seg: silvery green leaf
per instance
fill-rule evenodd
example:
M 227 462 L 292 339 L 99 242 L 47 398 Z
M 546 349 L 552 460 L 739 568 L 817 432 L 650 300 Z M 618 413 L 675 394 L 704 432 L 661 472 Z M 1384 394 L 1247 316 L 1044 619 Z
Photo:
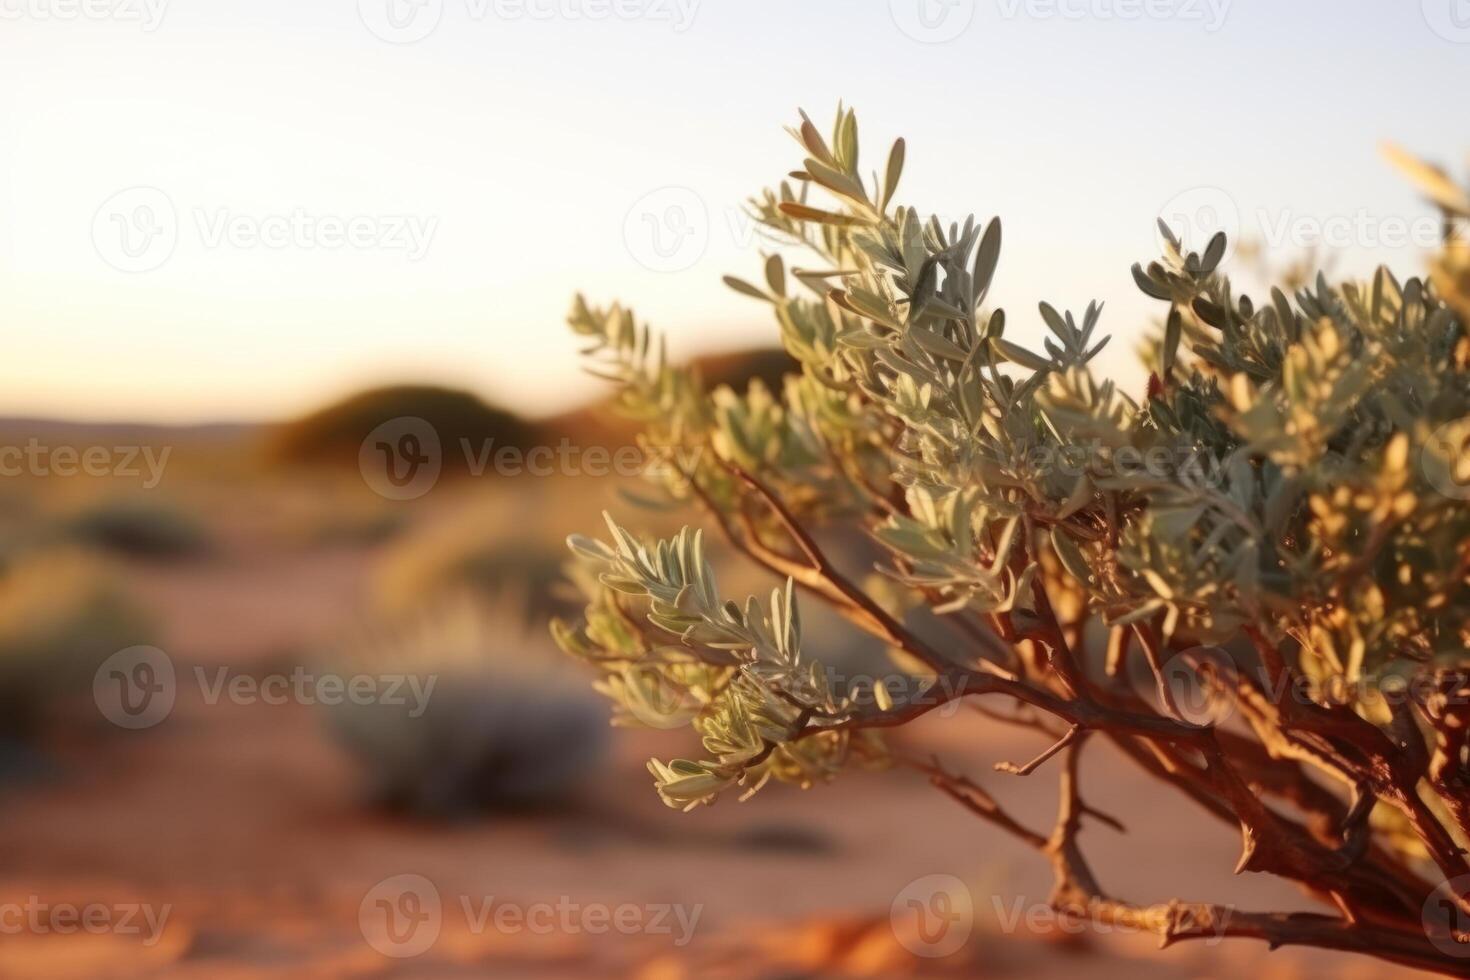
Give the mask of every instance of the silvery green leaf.
M 1170 292 L 1165 288 L 1156 283 L 1154 279 L 1146 274 L 1140 264 L 1134 264 L 1131 269 L 1135 282 L 1143 292 L 1153 298 L 1161 300 L 1168 301 L 1172 299 Z
M 1049 371 L 1052 366 L 1051 362 L 1017 345 L 998 337 L 991 337 L 990 342 L 993 346 L 1005 359 L 1034 371 L 1042 372 Z
M 1207 246 L 1200 265 L 1200 272 L 1207 275 L 1214 272 L 1223 258 L 1227 245 L 1227 239 L 1224 232 L 1215 232 Z
M 814 159 L 808 159 L 805 164 L 808 172 L 818 183 L 837 194 L 857 202 L 866 203 L 867 199 L 866 194 L 860 182 L 847 174 Z
M 972 293 L 971 305 L 977 307 L 981 305 L 988 294 L 999 259 L 1002 236 L 1000 218 L 994 218 L 987 226 L 976 253 L 971 285 Z
M 784 297 L 786 293 L 786 280 L 784 262 L 779 254 L 773 254 L 766 260 L 765 271 L 767 282 L 774 294 L 779 297 Z
M 889 156 L 884 182 L 880 210 L 886 212 L 894 196 L 902 175 L 905 159 L 906 145 L 904 139 L 900 138 L 894 143 Z
M 963 362 L 968 358 L 968 353 L 953 342 L 937 332 L 915 327 L 909 334 L 918 345 L 926 351 L 937 356 L 958 362 Z
M 736 277 L 726 275 L 723 279 L 724 283 L 730 288 L 747 296 L 767 302 L 771 301 L 770 297 L 759 289 L 747 282 Z
M 852 330 L 838 336 L 837 340 L 839 344 L 856 349 L 867 350 L 890 346 L 890 340 L 865 330 Z
M 602 542 L 574 533 L 567 538 L 568 547 L 575 553 L 582 557 L 597 561 L 610 561 L 615 557 L 614 551 Z
M 1057 311 L 1049 304 L 1043 301 L 1039 305 L 1039 310 L 1049 330 L 1066 345 L 1070 347 L 1075 335 L 1069 325 Z
M 602 584 L 620 593 L 632 596 L 642 596 L 647 594 L 647 588 L 639 581 L 623 577 L 604 574 L 598 578 Z
M 1177 308 L 1171 308 L 1166 324 L 1166 328 L 1161 351 L 1161 376 L 1167 379 L 1172 375 L 1182 337 L 1182 318 Z
M 1051 530 L 1050 536 L 1054 550 L 1066 571 L 1081 584 L 1088 585 L 1093 581 L 1091 569 L 1082 552 L 1074 540 L 1058 525 Z

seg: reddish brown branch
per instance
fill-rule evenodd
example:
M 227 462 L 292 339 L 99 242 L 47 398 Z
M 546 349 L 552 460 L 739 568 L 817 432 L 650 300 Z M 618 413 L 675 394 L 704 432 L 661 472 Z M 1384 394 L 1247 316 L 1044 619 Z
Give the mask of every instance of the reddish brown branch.
M 730 543 L 760 565 L 796 581 L 868 632 L 920 659 L 938 673 L 940 697 L 836 720 L 805 711 L 793 727 L 792 741 L 835 730 L 897 727 L 944 703 L 973 695 L 1004 694 L 1038 714 L 1003 719 L 1046 731 L 1048 716 L 1068 726 L 1050 747 L 1024 766 L 1001 762 L 996 769 L 1026 776 L 1063 753 L 1062 797 L 1057 826 L 1047 837 L 1021 825 L 975 783 L 934 766 L 921 766 L 934 784 L 974 813 L 1051 856 L 1058 876 L 1052 902 L 1060 908 L 1154 932 L 1163 943 L 1210 936 L 1242 936 L 1280 945 L 1306 945 L 1366 953 L 1417 967 L 1470 975 L 1460 960 L 1448 961 L 1426 937 L 1416 918 L 1426 884 L 1374 842 L 1369 816 L 1374 800 L 1384 799 L 1402 811 L 1447 875 L 1465 867 L 1464 856 L 1415 791 L 1410 750 L 1358 716 L 1280 697 L 1275 703 L 1249 681 L 1236 694 L 1262 745 L 1228 733 L 1184 723 L 1166 685 L 1162 646 L 1150 625 L 1133 630 L 1158 684 L 1163 716 L 1135 697 L 1098 689 L 1089 682 L 1073 642 L 1052 606 L 1041 575 L 1033 585 L 1035 622 L 1024 637 L 1010 625 L 1009 616 L 992 615 L 982 642 L 1005 646 L 1029 637 L 1049 648 L 1051 669 L 1020 656 L 1024 676 L 1000 676 L 960 665 L 964 659 L 943 654 L 915 635 L 842 574 L 775 492 L 758 478 L 727 464 L 730 473 L 759 499 L 795 546 L 800 558 L 770 547 L 743 506 L 735 527 L 691 474 L 689 486 L 717 519 Z M 1206 811 L 1240 826 L 1243 844 L 1239 868 L 1288 877 L 1343 911 L 1342 916 L 1242 912 L 1216 905 L 1174 902 L 1143 908 L 1107 897 L 1091 873 L 1076 839 L 1085 815 L 1122 827 L 1081 800 L 1077 784 L 1080 746 L 1090 732 L 1102 731 L 1143 769 L 1180 788 Z M 1459 744 L 1446 741 L 1437 756 L 1421 761 L 1441 794 L 1454 793 Z M 1292 675 L 1279 651 L 1258 631 L 1253 633 L 1272 691 L 1286 691 Z M 1350 807 L 1306 778 L 1304 764 L 1329 773 L 1355 792 Z M 1287 799 L 1314 820 L 1311 830 L 1271 810 L 1261 799 L 1265 793 Z M 1128 632 L 1114 631 L 1108 658 L 1110 671 L 1117 673 L 1126 655 Z

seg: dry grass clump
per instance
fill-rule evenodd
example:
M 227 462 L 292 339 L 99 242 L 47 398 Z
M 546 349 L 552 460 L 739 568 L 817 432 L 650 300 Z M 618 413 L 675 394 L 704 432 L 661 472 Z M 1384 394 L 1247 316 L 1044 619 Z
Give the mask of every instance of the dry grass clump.
M 7 562 L 0 570 L 0 738 L 33 739 L 90 692 L 95 671 L 110 654 L 146 639 L 146 620 L 124 594 L 115 576 L 98 560 L 76 551 L 45 551 L 26 554 Z
M 60 525 L 60 534 L 74 543 L 124 557 L 147 560 L 179 560 L 201 556 L 211 549 L 209 534 L 193 516 L 178 506 L 132 498 L 107 498 L 99 501 L 64 519 Z
M 599 765 L 607 743 L 608 710 L 583 689 L 583 682 L 563 669 L 541 640 L 527 640 L 525 631 L 468 599 L 369 630 L 338 645 L 329 660 L 343 676 L 367 674 L 379 678 L 408 677 L 401 687 L 406 703 L 345 703 L 327 709 L 330 728 L 364 772 L 371 800 L 392 809 L 436 817 L 462 817 L 487 812 L 554 806 L 569 801 Z

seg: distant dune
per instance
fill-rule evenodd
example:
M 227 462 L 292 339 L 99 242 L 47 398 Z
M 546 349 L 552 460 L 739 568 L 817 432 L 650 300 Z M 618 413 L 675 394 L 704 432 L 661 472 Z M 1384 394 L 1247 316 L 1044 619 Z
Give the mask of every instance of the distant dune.
M 400 385 L 369 389 L 322 408 L 296 420 L 271 427 L 267 432 L 264 450 L 269 461 L 290 465 L 321 464 L 356 467 L 363 442 L 378 427 L 403 417 L 422 419 L 434 428 L 443 446 L 457 445 L 463 440 L 478 446 L 493 440 L 493 446 L 529 447 L 538 443 L 537 428 L 504 408 L 494 407 L 470 392 L 431 385 Z M 446 454 L 446 460 L 463 458 L 458 454 Z
M 217 443 L 248 438 L 260 432 L 263 426 L 252 423 L 217 423 L 194 425 L 149 424 L 145 423 L 76 421 L 17 416 L 0 418 L 0 441 L 11 442 L 35 437 L 54 442 L 86 440 L 148 444 L 188 442 L 193 443 Z
M 493 438 L 495 445 L 525 448 L 568 440 L 580 445 L 618 446 L 632 443 L 638 426 L 615 415 L 605 398 L 548 418 L 528 421 L 469 392 L 428 384 L 405 384 L 368 389 L 327 405 L 297 419 L 281 423 L 218 423 L 191 425 L 72 421 L 35 417 L 0 417 L 0 444 L 21 444 L 33 438 L 55 445 L 109 444 L 116 445 L 166 445 L 190 449 L 249 443 L 269 464 L 356 466 L 361 443 L 373 429 L 394 418 L 413 415 L 431 423 L 447 446 L 466 438 L 477 444 Z M 707 355 L 693 360 L 709 388 L 725 385 L 741 390 L 758 378 L 774 392 L 780 391 L 783 376 L 798 371 L 797 363 L 778 347 Z

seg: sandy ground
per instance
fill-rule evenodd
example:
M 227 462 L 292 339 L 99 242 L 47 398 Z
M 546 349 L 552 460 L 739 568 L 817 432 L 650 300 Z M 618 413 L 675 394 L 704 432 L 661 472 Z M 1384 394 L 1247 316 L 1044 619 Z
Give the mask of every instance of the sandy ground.
M 775 787 L 745 805 L 731 801 L 685 816 L 658 804 L 642 766 L 648 755 L 678 752 L 680 735 L 619 733 L 612 762 L 570 812 L 445 825 L 381 816 L 363 806 L 356 773 L 309 706 L 207 704 L 196 685 L 184 684 L 172 716 L 148 732 L 115 732 L 64 753 L 58 775 L 0 796 L 0 908 L 92 904 L 120 918 L 134 905 L 139 931 L 12 929 L 0 918 L 0 977 L 642 977 L 952 976 L 1187 978 L 1361 978 L 1409 975 L 1373 961 L 1244 943 L 1186 945 L 1160 952 L 1143 936 L 1066 934 L 1045 924 L 1049 874 L 1041 861 L 906 773 L 859 773 L 810 792 Z M 370 548 L 274 548 L 242 529 L 215 556 L 190 564 L 133 568 L 131 582 L 165 627 L 161 640 L 183 672 L 198 664 L 262 670 L 352 620 L 363 601 Z M 1096 825 L 1087 832 L 1103 882 L 1131 899 L 1208 898 L 1254 908 L 1311 908 L 1295 891 L 1268 880 L 1231 877 L 1239 841 L 1121 761 L 1094 751 L 1085 786 L 1091 803 L 1124 819 L 1127 836 Z M 1056 793 L 1052 779 L 1007 777 L 989 772 L 994 760 L 1029 758 L 1037 744 L 972 714 L 926 720 L 912 744 L 979 778 L 1020 814 L 1048 826 Z M 958 874 L 975 899 L 975 930 L 960 953 L 939 959 L 910 955 L 890 927 L 889 907 L 913 882 L 933 874 Z M 383 955 L 376 900 L 383 881 L 404 875 L 430 882 L 441 903 L 437 938 L 411 958 Z M 549 930 L 478 917 L 501 906 L 623 910 L 631 936 L 592 918 Z M 699 913 L 687 937 L 675 922 L 652 928 L 661 905 Z M 167 913 L 156 935 L 142 920 Z

